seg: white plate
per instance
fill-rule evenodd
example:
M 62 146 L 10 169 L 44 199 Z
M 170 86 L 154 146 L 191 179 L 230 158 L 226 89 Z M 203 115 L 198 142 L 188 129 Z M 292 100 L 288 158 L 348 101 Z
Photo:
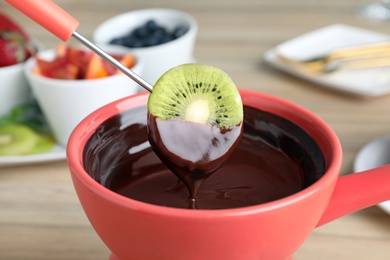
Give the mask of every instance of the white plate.
M 354 166 L 354 171 L 359 172 L 367 170 L 388 164 L 390 164 L 390 136 L 385 136 L 374 140 L 363 147 L 359 152 L 355 159 Z M 382 203 L 378 204 L 378 206 L 388 213 L 390 214 L 390 200 Z
M 46 153 L 34 154 L 30 155 L 10 156 L 0 156 L 0 167 L 16 165 L 37 163 L 53 161 L 66 159 L 66 151 L 64 147 L 57 145 L 56 145 L 52 150 Z
M 292 59 L 303 60 L 319 56 L 325 54 L 334 49 L 347 46 L 379 42 L 390 40 L 390 35 L 383 34 L 341 24 L 335 24 L 303 35 L 283 43 L 268 51 L 264 55 L 265 61 L 272 66 L 280 70 L 332 89 L 342 91 L 351 94 L 371 97 L 378 96 L 390 93 L 390 67 L 349 70 L 340 71 L 325 75 L 315 75 L 289 65 L 280 61 L 276 54 L 280 54 Z

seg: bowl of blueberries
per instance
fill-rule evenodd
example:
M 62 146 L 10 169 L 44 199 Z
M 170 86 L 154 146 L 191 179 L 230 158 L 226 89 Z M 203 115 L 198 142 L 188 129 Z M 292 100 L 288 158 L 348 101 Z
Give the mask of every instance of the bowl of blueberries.
M 142 77 L 152 85 L 165 72 L 171 68 L 181 64 L 194 62 L 193 51 L 195 43 L 198 26 L 196 20 L 188 13 L 175 9 L 155 8 L 132 11 L 118 15 L 107 20 L 100 24 L 94 32 L 93 37 L 94 42 L 103 49 L 108 46 L 111 49 L 126 50 L 135 54 L 139 59 L 143 60 L 145 65 Z

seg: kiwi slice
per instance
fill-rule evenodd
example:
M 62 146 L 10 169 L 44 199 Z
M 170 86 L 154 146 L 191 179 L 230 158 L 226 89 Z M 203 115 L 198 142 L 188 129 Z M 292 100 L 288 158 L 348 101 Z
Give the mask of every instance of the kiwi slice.
M 169 70 L 158 79 L 148 100 L 148 110 L 151 115 L 164 120 L 168 120 L 172 119 L 188 121 L 216 126 L 220 129 L 230 129 L 240 124 L 243 119 L 243 108 L 242 101 L 237 88 L 231 79 L 226 73 L 219 69 L 208 65 L 198 64 L 183 64 Z
M 18 124 L 9 124 L 0 126 L 0 156 L 17 155 L 21 155 L 26 154 L 33 149 L 39 140 L 39 136 L 30 128 L 26 126 Z
M 51 150 L 52 150 L 56 143 L 53 137 L 47 134 L 38 134 L 38 139 L 35 146 L 26 154 L 36 154 L 48 152 Z

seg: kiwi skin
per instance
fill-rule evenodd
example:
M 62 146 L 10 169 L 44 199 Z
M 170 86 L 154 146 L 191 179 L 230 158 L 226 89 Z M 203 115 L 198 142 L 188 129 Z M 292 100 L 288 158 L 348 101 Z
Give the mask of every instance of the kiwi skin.
M 241 98 L 237 88 L 230 77 L 223 71 L 219 69 L 208 65 L 200 64 L 183 64 L 169 70 L 158 79 L 148 100 L 148 110 L 151 115 L 164 120 L 168 120 L 172 119 L 190 121 L 206 124 L 214 125 L 221 129 L 230 129 L 242 123 L 243 119 L 243 107 Z

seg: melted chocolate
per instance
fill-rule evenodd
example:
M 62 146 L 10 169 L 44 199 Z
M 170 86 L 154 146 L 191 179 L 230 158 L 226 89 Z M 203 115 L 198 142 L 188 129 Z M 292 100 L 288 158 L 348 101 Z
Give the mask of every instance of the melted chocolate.
M 237 147 L 226 162 L 203 182 L 196 195 L 196 209 L 219 209 L 240 207 L 254 205 L 271 201 L 293 194 L 309 186 L 321 177 L 324 172 L 324 161 L 320 150 L 317 145 L 304 130 L 290 122 L 272 114 L 249 107 L 244 107 L 244 114 L 243 135 Z M 140 107 L 122 113 L 109 119 L 100 126 L 88 142 L 84 150 L 84 166 L 86 171 L 98 182 L 110 189 L 124 196 L 144 202 L 165 206 L 183 208 L 188 208 L 188 199 L 190 195 L 186 187 L 160 160 L 156 155 L 149 144 L 146 124 L 147 118 L 146 107 Z
M 226 161 L 235 149 L 240 139 L 242 131 L 242 124 L 229 129 L 220 129 L 216 126 L 209 125 L 177 120 L 162 120 L 148 114 L 148 131 L 149 141 L 154 151 L 165 165 L 185 184 L 190 194 L 189 208 L 196 208 L 196 201 L 197 193 L 202 183 Z

